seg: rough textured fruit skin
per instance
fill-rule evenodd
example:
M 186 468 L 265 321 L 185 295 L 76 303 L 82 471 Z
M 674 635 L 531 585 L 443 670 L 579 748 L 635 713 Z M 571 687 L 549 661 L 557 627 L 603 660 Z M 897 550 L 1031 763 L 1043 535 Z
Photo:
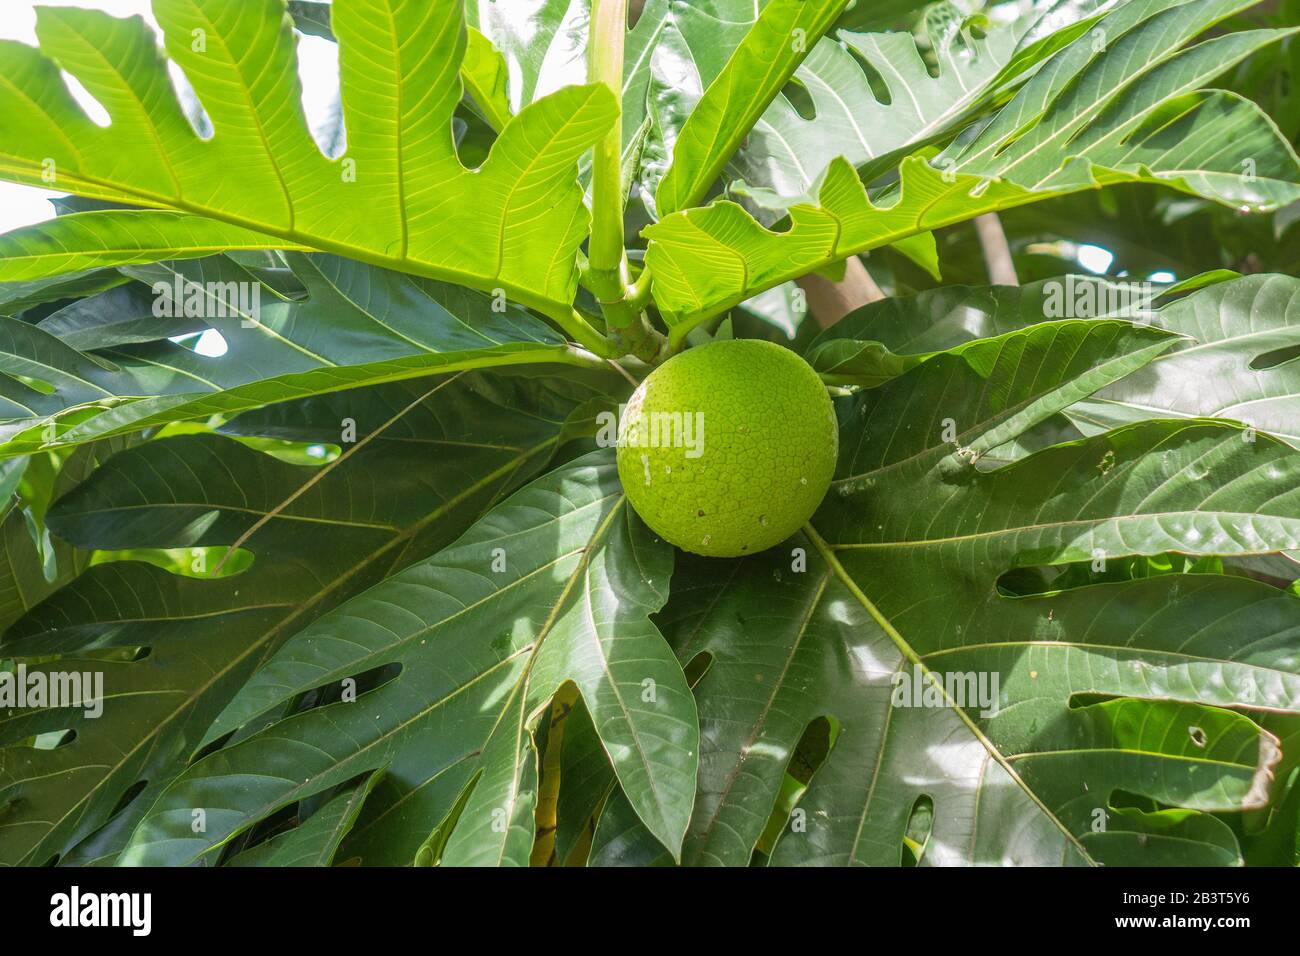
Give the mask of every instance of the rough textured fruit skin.
M 790 350 L 761 340 L 732 340 L 713 343 L 678 354 L 652 373 L 635 391 L 621 417 L 617 461 L 621 482 L 632 506 L 652 530 L 681 549 L 705 556 L 732 557 L 757 553 L 780 543 L 801 527 L 815 511 L 829 487 L 837 459 L 838 430 L 832 404 L 820 379 L 808 364 Z M 682 440 L 664 443 L 651 415 L 658 413 L 703 414 L 703 438 L 696 458 Z M 693 437 L 692 433 L 674 430 L 679 439 Z

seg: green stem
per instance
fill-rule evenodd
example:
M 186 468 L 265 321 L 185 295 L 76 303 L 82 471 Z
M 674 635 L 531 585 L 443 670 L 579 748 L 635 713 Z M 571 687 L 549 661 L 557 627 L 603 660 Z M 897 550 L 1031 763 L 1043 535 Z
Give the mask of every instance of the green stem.
M 559 310 L 552 310 L 545 313 L 551 318 L 575 341 L 591 352 L 602 358 L 614 358 L 626 353 L 604 337 L 586 321 L 576 309 L 571 309 L 566 313 Z
M 626 301 L 631 305 L 639 310 L 644 310 L 648 305 L 651 299 L 652 289 L 652 275 L 650 270 L 647 266 L 642 272 L 636 281 L 627 287 Z
M 662 338 L 650 325 L 643 311 L 649 300 L 649 276 L 642 276 L 642 283 L 632 283 L 626 254 L 624 229 L 621 110 L 628 0 L 592 0 L 590 35 L 588 49 L 589 81 L 604 84 L 618 102 L 620 118 L 596 145 L 592 170 L 592 228 L 588 247 L 585 283 L 600 303 L 610 338 L 619 354 L 632 354 L 651 361 L 661 352 Z
M 588 251 L 589 275 L 600 299 L 622 299 L 627 277 L 627 264 L 624 245 L 621 160 L 622 138 L 621 109 L 627 10 L 627 0 L 592 0 L 589 52 L 589 82 L 604 84 L 614 96 L 619 108 L 619 119 L 595 146 L 592 174 L 592 228 Z

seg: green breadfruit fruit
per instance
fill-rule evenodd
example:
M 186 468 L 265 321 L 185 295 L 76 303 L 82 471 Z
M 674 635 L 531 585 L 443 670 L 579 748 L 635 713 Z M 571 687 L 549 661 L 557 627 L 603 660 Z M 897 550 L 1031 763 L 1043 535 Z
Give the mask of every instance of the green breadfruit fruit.
M 788 349 L 760 340 L 719 341 L 678 354 L 652 373 L 636 390 L 621 417 L 617 460 L 620 477 L 632 506 L 651 529 L 677 547 L 705 556 L 732 557 L 761 552 L 785 540 L 809 519 L 828 490 L 837 459 L 838 431 L 832 404 L 819 377 L 806 362 Z

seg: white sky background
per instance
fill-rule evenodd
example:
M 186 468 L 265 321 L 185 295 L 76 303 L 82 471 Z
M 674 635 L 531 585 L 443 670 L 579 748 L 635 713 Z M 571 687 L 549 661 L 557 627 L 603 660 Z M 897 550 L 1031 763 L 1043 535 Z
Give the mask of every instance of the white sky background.
M 141 15 L 157 29 L 148 0 L 8 0 L 0 0 L 0 37 L 37 45 L 35 6 L 67 6 L 98 9 L 118 17 Z M 300 69 L 305 92 L 304 99 L 309 120 L 324 119 L 337 96 L 338 86 L 336 48 L 331 42 L 315 37 L 300 37 L 299 49 Z M 55 211 L 46 197 L 62 195 L 30 187 L 0 182 L 0 232 L 52 218 Z

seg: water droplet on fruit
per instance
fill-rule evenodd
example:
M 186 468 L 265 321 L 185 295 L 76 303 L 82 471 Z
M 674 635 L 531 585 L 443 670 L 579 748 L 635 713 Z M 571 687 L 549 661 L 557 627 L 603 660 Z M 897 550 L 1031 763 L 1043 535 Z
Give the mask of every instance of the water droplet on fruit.
M 760 525 L 767 526 L 769 522 L 768 515 L 760 515 L 759 520 Z
M 711 535 L 705 535 L 701 541 L 701 546 L 708 546 L 711 541 Z

